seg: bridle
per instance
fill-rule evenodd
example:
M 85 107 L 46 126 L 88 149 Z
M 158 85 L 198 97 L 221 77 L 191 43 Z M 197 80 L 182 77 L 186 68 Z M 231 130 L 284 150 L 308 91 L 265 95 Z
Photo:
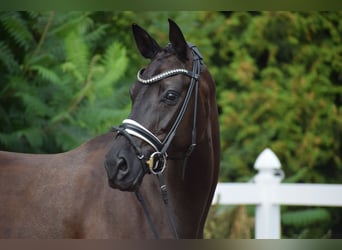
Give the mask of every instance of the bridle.
M 142 75 L 145 69 L 139 70 L 137 76 L 138 82 L 145 85 L 150 85 L 172 76 L 180 74 L 183 74 L 191 78 L 190 84 L 187 91 L 184 101 L 178 114 L 169 132 L 162 141 L 150 131 L 136 121 L 129 119 L 125 119 L 119 127 L 112 127 L 114 131 L 126 138 L 134 150 L 146 174 L 147 173 L 157 175 L 159 179 L 164 203 L 165 207 L 167 211 L 170 223 L 176 238 L 178 238 L 178 236 L 170 210 L 168 204 L 168 197 L 167 190 L 162 173 L 166 167 L 168 156 L 167 151 L 172 141 L 188 107 L 192 94 L 194 97 L 193 123 L 191 137 L 191 143 L 186 150 L 184 158 L 184 168 L 188 158 L 193 151 L 196 145 L 196 132 L 198 87 L 200 75 L 203 65 L 203 58 L 196 47 L 188 42 L 188 45 L 192 52 L 193 60 L 192 72 L 186 69 L 173 69 L 154 76 L 148 79 L 144 79 Z M 155 151 L 148 157 L 145 156 L 140 148 L 132 137 L 135 137 L 149 144 Z M 147 209 L 143 198 L 137 189 L 136 194 L 143 207 L 151 228 L 156 238 L 158 238 L 158 235 L 155 229 Z
M 123 135 L 129 141 L 142 165 L 147 173 L 151 173 L 156 175 L 162 173 L 165 169 L 168 156 L 167 151 L 176 133 L 177 129 L 182 121 L 192 95 L 194 93 L 194 105 L 192 134 L 192 141 L 185 154 L 185 157 L 189 157 L 196 145 L 196 131 L 197 109 L 198 87 L 198 82 L 203 63 L 202 57 L 197 48 L 193 45 L 189 44 L 189 46 L 192 50 L 193 58 L 193 67 L 192 71 L 185 69 L 175 69 L 167 71 L 147 79 L 143 79 L 142 76 L 144 69 L 139 70 L 137 76 L 138 82 L 139 82 L 145 85 L 149 85 L 158 82 L 163 79 L 179 74 L 183 74 L 189 76 L 191 80 L 188 90 L 181 108 L 169 132 L 162 141 L 147 129 L 136 121 L 129 119 L 125 119 L 119 127 L 113 127 L 113 130 L 117 131 L 118 135 Z M 131 137 L 131 136 L 141 139 L 150 145 L 155 151 L 147 158 Z

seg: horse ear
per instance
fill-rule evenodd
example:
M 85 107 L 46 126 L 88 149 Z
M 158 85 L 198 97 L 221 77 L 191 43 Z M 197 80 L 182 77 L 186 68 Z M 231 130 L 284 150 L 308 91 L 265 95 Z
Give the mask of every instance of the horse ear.
M 133 34 L 136 42 L 136 44 L 141 54 L 146 58 L 152 59 L 161 48 L 158 44 L 146 31 L 136 24 L 133 24 L 132 27 Z
M 187 60 L 188 58 L 187 53 L 188 47 L 187 42 L 186 42 L 182 32 L 179 27 L 173 20 L 169 19 L 168 18 L 169 24 L 169 39 L 179 58 L 180 59 L 183 61 Z

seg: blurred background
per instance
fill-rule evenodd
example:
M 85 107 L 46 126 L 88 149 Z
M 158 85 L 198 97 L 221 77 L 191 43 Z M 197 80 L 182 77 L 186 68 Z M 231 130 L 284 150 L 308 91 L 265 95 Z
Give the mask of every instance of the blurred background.
M 0 19 L 0 150 L 34 153 L 55 153 L 70 150 L 95 136 L 109 131 L 112 125 L 118 125 L 130 112 L 129 86 L 135 81 L 137 71 L 149 62 L 138 53 L 131 31 L 131 24 L 136 23 L 145 28 L 162 46 L 168 43 L 168 18 L 173 19 L 181 28 L 187 41 L 197 45 L 216 82 L 218 107 L 220 115 L 222 153 L 220 181 L 229 182 L 248 182 L 255 174 L 253 164 L 259 153 L 266 147 L 271 148 L 280 159 L 287 183 L 342 183 L 342 12 L 199 12 L 195 11 L 159 12 L 54 12 L 8 12 L 1 11 Z M 282 238 L 342 238 L 342 208 L 282 206 Z M 205 238 L 254 238 L 254 206 L 227 206 L 213 205 L 205 229 Z

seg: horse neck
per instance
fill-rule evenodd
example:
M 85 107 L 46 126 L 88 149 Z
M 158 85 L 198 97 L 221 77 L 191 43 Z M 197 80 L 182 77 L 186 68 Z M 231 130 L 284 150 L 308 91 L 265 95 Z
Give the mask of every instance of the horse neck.
M 202 237 L 203 229 L 206 217 L 210 206 L 217 182 L 218 177 L 219 161 L 220 156 L 219 133 L 217 118 L 217 112 L 215 96 L 211 96 L 208 105 L 209 114 L 204 118 L 199 120 L 208 122 L 204 127 L 204 135 L 189 158 L 185 167 L 182 160 L 171 161 L 169 165 L 166 177 L 170 192 L 170 198 L 173 209 L 178 218 L 178 222 L 181 228 L 188 229 L 193 231 L 194 235 L 189 235 L 189 237 Z M 191 230 L 188 225 L 195 226 Z

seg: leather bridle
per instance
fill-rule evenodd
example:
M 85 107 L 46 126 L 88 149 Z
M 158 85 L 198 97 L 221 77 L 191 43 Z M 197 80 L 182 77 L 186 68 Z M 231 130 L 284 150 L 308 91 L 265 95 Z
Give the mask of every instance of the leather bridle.
M 138 82 L 145 85 L 149 85 L 169 77 L 179 74 L 183 74 L 191 78 L 190 84 L 183 103 L 179 112 L 169 132 L 162 141 L 150 131 L 139 123 L 131 119 L 125 119 L 119 127 L 113 127 L 113 130 L 117 132 L 117 135 L 121 135 L 125 137 L 133 148 L 145 172 L 157 175 L 159 179 L 162 196 L 169 220 L 170 225 L 173 230 L 175 238 L 178 238 L 176 227 L 168 204 L 168 197 L 167 188 L 162 174 L 166 167 L 168 156 L 167 151 L 176 134 L 178 128 L 183 119 L 185 113 L 189 104 L 191 97 L 194 96 L 194 100 L 193 123 L 191 135 L 191 143 L 186 150 L 184 158 L 184 168 L 188 158 L 193 151 L 196 145 L 196 129 L 199 80 L 203 65 L 203 58 L 196 47 L 188 42 L 188 45 L 192 52 L 193 60 L 192 72 L 186 69 L 175 69 L 164 72 L 145 80 L 142 76 L 144 69 L 140 70 L 137 75 Z M 138 189 L 135 191 L 136 195 L 142 206 L 155 238 L 159 238 L 158 234 L 155 228 L 150 215 L 148 211 L 144 200 Z M 140 148 L 136 143 L 133 137 L 137 138 L 144 141 L 152 147 L 155 151 L 148 157 L 145 156 Z
M 139 159 L 143 167 L 147 173 L 151 173 L 156 175 L 162 173 L 165 169 L 168 156 L 167 151 L 185 114 L 191 98 L 194 94 L 194 102 L 193 123 L 191 137 L 192 135 L 192 140 L 185 154 L 185 157 L 189 157 L 196 145 L 196 130 L 197 110 L 198 88 L 198 84 L 203 62 L 202 56 L 194 45 L 188 44 L 192 50 L 193 58 L 193 67 L 192 71 L 185 69 L 174 69 L 157 75 L 148 79 L 143 79 L 141 74 L 144 69 L 140 70 L 137 75 L 138 81 L 143 84 L 148 85 L 158 82 L 163 79 L 179 74 L 184 74 L 190 77 L 191 81 L 188 90 L 181 108 L 169 132 L 162 141 L 150 131 L 136 121 L 129 119 L 125 119 L 119 127 L 113 127 L 113 130 L 117 131 L 117 135 L 123 135 L 129 142 L 134 149 L 138 159 Z M 148 157 L 145 156 L 132 138 L 132 136 L 144 141 L 152 147 L 155 151 Z

